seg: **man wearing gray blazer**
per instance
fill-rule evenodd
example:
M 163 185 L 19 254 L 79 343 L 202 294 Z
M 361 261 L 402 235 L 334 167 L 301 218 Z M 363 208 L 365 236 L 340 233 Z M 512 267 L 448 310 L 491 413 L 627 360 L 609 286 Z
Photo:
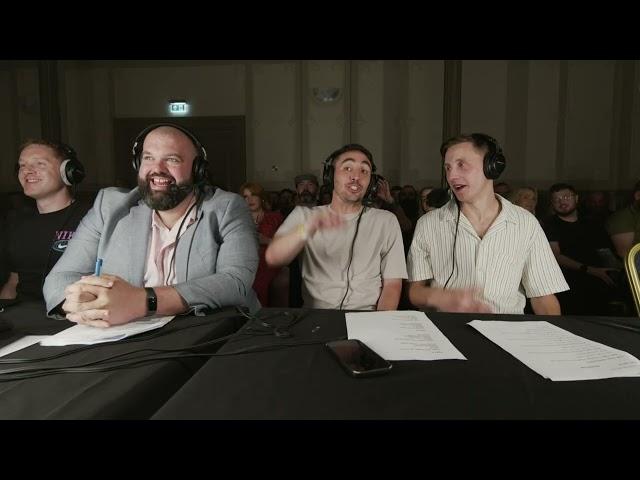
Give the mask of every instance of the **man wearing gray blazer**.
M 206 152 L 194 135 L 184 128 L 169 123 L 149 126 L 139 134 L 133 146 L 133 163 L 138 175 L 138 187 L 130 191 L 108 187 L 99 192 L 92 208 L 82 220 L 65 252 L 46 278 L 43 290 L 48 314 L 58 318 L 62 315 L 73 322 L 101 327 L 126 323 L 152 314 L 171 315 L 233 305 L 246 306 L 253 312 L 260 307 L 252 287 L 258 264 L 257 233 L 247 206 L 240 196 L 208 185 Z

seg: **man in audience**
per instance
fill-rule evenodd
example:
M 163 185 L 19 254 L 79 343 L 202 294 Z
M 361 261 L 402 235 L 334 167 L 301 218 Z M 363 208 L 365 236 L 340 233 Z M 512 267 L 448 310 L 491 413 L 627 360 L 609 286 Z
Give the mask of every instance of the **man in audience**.
M 328 188 L 323 185 L 321 185 L 319 191 L 319 196 L 318 205 L 327 205 L 331 203 L 332 197 L 332 193 L 331 189 Z
M 554 214 L 545 224 L 545 230 L 552 250 L 571 289 L 559 294 L 558 298 L 564 314 L 608 315 L 608 302 L 612 300 L 615 286 L 614 277 L 620 278 L 621 271 L 604 267 L 598 251 L 611 250 L 612 246 L 606 231 L 603 227 L 579 215 L 577 208 L 579 198 L 574 187 L 564 183 L 553 184 L 549 191 L 551 203 Z
M 397 310 L 401 292 L 402 279 L 407 277 L 400 229 L 396 217 L 388 211 L 362 206 L 373 185 L 375 167 L 371 153 L 361 145 L 349 144 L 335 151 L 325 160 L 322 183 L 333 190 L 331 205 L 312 208 L 297 206 L 279 229 L 266 252 L 266 262 L 273 266 L 288 265 L 301 251 L 304 307 L 358 310 Z
M 508 183 L 504 182 L 499 182 L 494 185 L 494 192 L 500 195 L 504 198 L 508 198 L 511 194 L 511 188 Z
M 0 291 L 0 299 L 32 299 L 43 300 L 42 289 L 45 277 L 64 252 L 80 221 L 90 207 L 88 203 L 75 200 L 72 190 L 84 177 L 84 169 L 72 148 L 64 143 L 38 139 L 32 139 L 25 142 L 19 149 L 19 157 L 16 167 L 17 176 L 25 196 L 35 200 L 36 209 L 11 210 L 8 214 L 3 242 L 6 265 L 9 274 Z
M 297 196 L 296 197 L 296 205 L 310 207 L 315 207 L 318 203 L 318 189 L 319 187 L 317 177 L 312 174 L 302 174 L 295 177 L 295 184 Z
M 507 200 L 494 192 L 492 180 L 499 177 L 507 163 L 501 148 L 494 139 L 484 134 L 457 135 L 443 143 L 441 150 L 447 181 L 455 196 L 447 204 L 422 216 L 418 221 L 407 261 L 409 274 L 408 293 L 410 303 L 419 308 L 435 308 L 442 311 L 467 312 L 523 313 L 527 297 L 531 299 L 531 305 L 535 314 L 560 315 L 560 306 L 554 294 L 568 288 L 540 225 L 533 215 L 520 208 L 516 208 Z
M 631 204 L 627 207 L 617 211 L 609 218 L 607 225 L 607 229 L 613 243 L 618 256 L 624 259 L 633 245 L 640 242 L 640 180 L 633 187 Z
M 600 191 L 592 191 L 587 194 L 584 203 L 582 211 L 585 217 L 599 224 L 606 229 L 606 224 L 610 216 L 613 212 L 609 209 L 609 196 L 608 192 Z
M 449 200 L 450 190 L 442 188 L 435 188 L 431 190 L 427 196 L 427 203 L 430 209 L 429 211 L 435 209 L 440 208 L 446 204 Z
M 93 207 L 83 219 L 62 257 L 45 279 L 44 294 L 49 315 L 64 315 L 73 322 L 101 327 L 125 323 L 154 314 L 166 316 L 231 306 L 244 306 L 255 312 L 259 307 L 252 285 L 258 264 L 258 250 L 256 229 L 246 204 L 240 196 L 208 185 L 206 151 L 194 135 L 182 127 L 170 124 L 156 124 L 148 127 L 139 134 L 133 146 L 133 164 L 137 174 L 137 187 L 130 191 L 118 188 L 103 189 L 98 193 Z M 101 276 L 94 268 L 99 260 L 104 261 Z
M 537 191 L 533 188 L 524 186 L 526 187 L 518 187 L 512 194 L 510 200 L 513 204 L 521 207 L 533 214 L 536 217 L 536 210 L 538 198 Z
M 428 196 L 430 192 L 434 190 L 435 187 L 431 186 L 427 186 L 422 188 L 419 193 L 419 197 L 420 205 L 419 212 L 420 216 L 434 208 L 429 204 L 428 200 Z
M 278 203 L 273 210 L 278 210 L 282 215 L 285 219 L 289 215 L 295 206 L 295 192 L 290 189 L 286 188 L 279 191 Z
M 406 214 L 402 204 L 406 204 L 406 199 L 407 193 L 401 189 L 397 191 L 398 195 L 394 196 L 388 182 L 384 177 L 378 176 L 378 187 L 374 204 L 377 208 L 381 208 L 394 214 L 396 217 L 400 226 L 403 242 L 403 249 L 406 257 L 413 233 L 415 222 Z
M 398 185 L 395 185 L 390 188 L 390 192 L 395 201 L 399 203 L 401 198 L 401 195 L 402 187 Z

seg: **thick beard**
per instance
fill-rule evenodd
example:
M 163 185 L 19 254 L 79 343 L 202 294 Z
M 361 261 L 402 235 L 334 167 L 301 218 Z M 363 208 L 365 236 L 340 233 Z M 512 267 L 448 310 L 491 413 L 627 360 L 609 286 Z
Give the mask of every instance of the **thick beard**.
M 181 184 L 173 183 L 166 192 L 160 192 L 152 191 L 150 187 L 150 178 L 149 175 L 145 181 L 138 176 L 137 182 L 142 198 L 149 208 L 160 211 L 171 210 L 181 203 L 190 193 L 194 191 L 194 185 L 191 181 Z M 172 178 L 165 175 L 164 178 Z
M 299 203 L 303 205 L 315 204 L 316 203 L 316 199 L 314 195 L 310 192 L 306 190 L 303 190 L 299 195 Z
M 574 208 L 567 212 L 563 212 L 561 213 L 556 211 L 556 215 L 561 218 L 566 218 L 570 216 L 577 210 L 577 206 L 574 207 Z

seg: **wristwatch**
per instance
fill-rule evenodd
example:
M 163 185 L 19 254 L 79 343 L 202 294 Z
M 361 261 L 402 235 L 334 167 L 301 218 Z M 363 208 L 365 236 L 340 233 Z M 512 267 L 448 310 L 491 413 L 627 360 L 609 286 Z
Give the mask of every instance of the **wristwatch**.
M 155 314 L 157 310 L 157 297 L 155 292 L 153 288 L 149 287 L 145 287 L 146 294 L 147 308 L 147 316 Z

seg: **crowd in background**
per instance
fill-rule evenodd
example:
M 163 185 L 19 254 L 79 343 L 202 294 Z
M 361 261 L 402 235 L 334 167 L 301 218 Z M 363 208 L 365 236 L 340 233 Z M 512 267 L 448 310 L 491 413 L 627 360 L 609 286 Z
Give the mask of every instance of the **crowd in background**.
M 563 183 L 554 184 L 546 191 L 527 186 L 511 187 L 507 182 L 495 182 L 495 192 L 535 216 L 542 226 L 571 289 L 557 295 L 564 315 L 636 315 L 629 284 L 624 273 L 623 261 L 631 246 L 640 240 L 640 181 L 635 185 L 628 200 L 616 211 L 612 210 L 610 194 L 605 191 L 590 191 L 582 195 L 571 185 Z M 331 201 L 331 192 L 312 175 L 299 175 L 294 182 L 295 190 L 286 188 L 279 191 L 267 192 L 259 184 L 245 183 L 238 192 L 247 200 L 260 235 L 260 265 L 254 286 L 263 306 L 301 307 L 299 296 L 299 266 L 293 264 L 278 271 L 268 268 L 264 262 L 264 250 L 276 230 L 296 205 L 328 205 Z M 444 205 L 451 197 L 450 190 L 433 186 L 426 186 L 418 190 L 412 185 L 391 185 L 381 176 L 375 196 L 370 202 L 370 206 L 389 210 L 396 215 L 401 228 L 406 255 L 409 249 L 417 221 L 421 216 Z M 408 301 L 403 297 L 401 307 L 409 308 Z M 580 265 L 576 271 L 573 262 Z

